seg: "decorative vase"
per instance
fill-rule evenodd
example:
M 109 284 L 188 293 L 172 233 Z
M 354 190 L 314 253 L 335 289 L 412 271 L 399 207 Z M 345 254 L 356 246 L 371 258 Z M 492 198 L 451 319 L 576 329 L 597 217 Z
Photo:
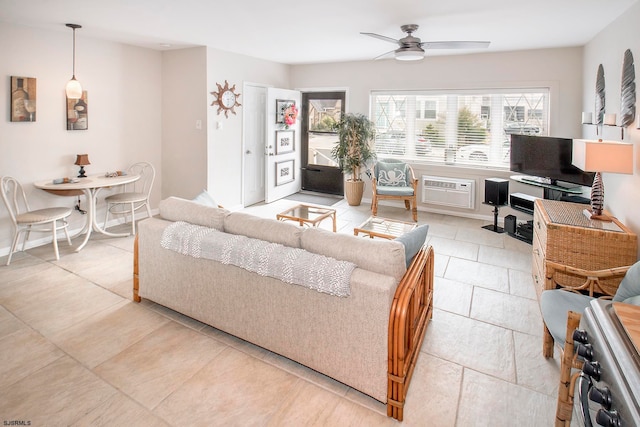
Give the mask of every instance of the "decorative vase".
M 598 216 L 601 215 L 604 207 L 604 188 L 601 174 L 600 172 L 596 172 L 593 182 L 591 192 L 591 205 L 592 215 Z
M 364 181 L 360 180 L 356 181 L 351 180 L 347 180 L 345 183 L 345 193 L 349 206 L 359 206 L 361 203 L 364 191 Z

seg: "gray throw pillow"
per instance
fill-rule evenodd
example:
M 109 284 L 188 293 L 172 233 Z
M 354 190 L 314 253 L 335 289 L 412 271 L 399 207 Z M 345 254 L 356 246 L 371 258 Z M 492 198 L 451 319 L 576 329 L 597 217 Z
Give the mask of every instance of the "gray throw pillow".
M 408 165 L 404 163 L 393 163 L 379 162 L 377 165 L 377 185 L 382 186 L 405 187 L 410 187 L 409 169 Z
M 620 284 L 618 289 L 616 293 L 613 298 L 613 302 L 614 301 L 620 302 L 626 299 L 640 295 L 640 261 L 638 261 L 628 270 Z
M 409 232 L 402 235 L 396 238 L 395 240 L 401 242 L 405 247 L 405 255 L 407 269 L 411 263 L 413 259 L 425 242 L 429 226 L 430 225 L 425 224 L 417 227 Z

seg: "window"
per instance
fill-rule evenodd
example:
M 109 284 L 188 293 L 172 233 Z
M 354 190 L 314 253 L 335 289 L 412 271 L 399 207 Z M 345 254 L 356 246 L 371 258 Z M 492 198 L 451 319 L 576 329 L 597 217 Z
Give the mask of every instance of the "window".
M 459 91 L 402 91 L 398 92 L 376 91 L 371 92 L 371 116 L 377 127 L 375 150 L 379 157 L 394 157 L 412 160 L 458 165 L 462 164 L 498 168 L 509 168 L 510 134 L 548 135 L 549 88 L 544 88 L 480 91 L 475 90 Z
M 437 102 L 434 100 L 427 100 L 423 99 L 418 101 L 418 110 L 416 113 L 417 118 L 424 119 L 430 119 L 435 120 L 437 112 Z

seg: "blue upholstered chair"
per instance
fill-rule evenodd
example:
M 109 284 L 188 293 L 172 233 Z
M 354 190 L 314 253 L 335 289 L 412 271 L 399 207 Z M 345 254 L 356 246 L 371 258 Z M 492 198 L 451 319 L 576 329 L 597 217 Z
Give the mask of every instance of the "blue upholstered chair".
M 553 357 L 554 343 L 558 344 L 562 351 L 556 418 L 556 425 L 568 425 L 572 418 L 575 377 L 579 371 L 572 375 L 572 369 L 582 369 L 582 361 L 574 356 L 575 351 L 574 347 L 573 332 L 578 327 L 583 313 L 594 298 L 565 288 L 542 291 L 540 299 L 540 306 L 545 326 L 543 342 L 543 353 L 545 357 Z M 599 285 L 600 280 L 623 277 L 616 292 L 612 297 L 613 301 L 640 305 L 640 261 L 631 266 L 622 267 L 604 270 L 590 271 L 574 268 L 547 261 L 547 276 L 554 278 L 555 271 L 583 277 L 586 281 L 582 287 L 592 295 L 594 290 L 602 289 Z
M 553 357 L 553 348 L 554 342 L 563 347 L 567 330 L 567 313 L 572 312 L 581 315 L 594 297 L 578 293 L 569 288 L 563 288 L 543 291 L 540 298 L 540 306 L 545 326 L 543 346 L 543 353 L 545 357 Z M 623 277 L 614 296 L 604 296 L 619 302 L 623 302 L 640 305 L 640 261 L 631 266 L 621 267 L 596 271 L 588 271 L 563 265 L 553 262 L 547 261 L 547 276 L 553 277 L 555 271 L 583 277 L 586 281 L 582 288 L 592 294 L 600 288 L 598 281 L 611 278 Z
M 415 177 L 414 172 L 410 165 L 400 160 L 392 159 L 380 159 L 374 167 L 374 175 L 372 181 L 373 196 L 372 201 L 372 212 L 373 216 L 377 216 L 378 200 L 385 199 L 403 200 L 406 208 L 412 210 L 413 221 L 417 221 L 417 191 L 418 181 Z

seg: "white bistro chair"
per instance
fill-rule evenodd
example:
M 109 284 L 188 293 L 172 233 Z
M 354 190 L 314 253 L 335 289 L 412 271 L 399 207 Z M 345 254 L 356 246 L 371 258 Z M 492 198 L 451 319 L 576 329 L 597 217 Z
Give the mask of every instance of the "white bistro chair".
M 135 235 L 135 211 L 145 206 L 149 217 L 151 217 L 150 203 L 149 199 L 155 178 L 155 169 L 149 162 L 140 162 L 134 164 L 128 169 L 127 173 L 141 175 L 140 179 L 132 183 L 124 185 L 123 191 L 109 196 L 105 198 L 107 206 L 105 215 L 104 228 L 106 229 L 109 214 L 116 215 L 131 215 L 132 231 L 132 235 Z
M 7 208 L 14 227 L 14 235 L 10 251 L 6 265 L 10 265 L 13 254 L 16 250 L 20 234 L 26 232 L 22 247 L 23 252 L 31 231 L 46 232 L 52 232 L 55 257 L 59 261 L 59 254 L 57 242 L 57 231 L 63 229 L 66 235 L 67 242 L 71 245 L 71 240 L 67 229 L 68 225 L 66 218 L 70 216 L 72 212 L 72 208 L 56 207 L 33 210 L 30 209 L 28 203 L 23 187 L 15 178 L 8 176 L 1 177 L 1 191 L 3 200 Z

